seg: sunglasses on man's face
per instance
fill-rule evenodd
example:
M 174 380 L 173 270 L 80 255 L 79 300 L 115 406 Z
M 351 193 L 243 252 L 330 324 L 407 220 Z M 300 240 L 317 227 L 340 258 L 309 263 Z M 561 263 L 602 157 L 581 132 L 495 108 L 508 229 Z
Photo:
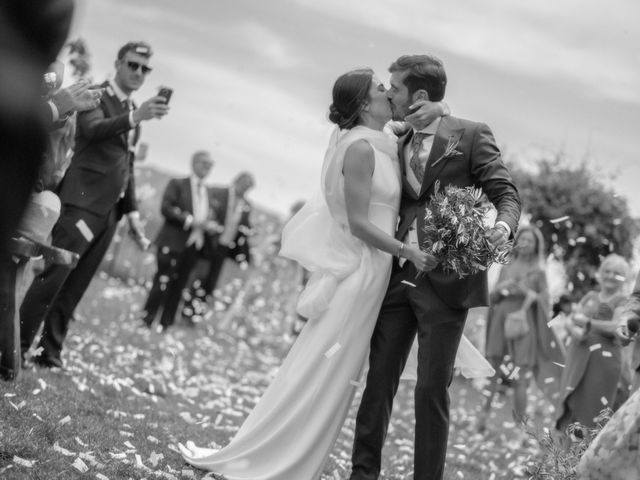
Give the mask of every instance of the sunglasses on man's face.
M 146 75 L 152 71 L 152 68 L 134 61 L 127 61 L 126 63 L 130 70 L 134 72 L 138 71 L 138 69 L 141 69 L 142 73 Z

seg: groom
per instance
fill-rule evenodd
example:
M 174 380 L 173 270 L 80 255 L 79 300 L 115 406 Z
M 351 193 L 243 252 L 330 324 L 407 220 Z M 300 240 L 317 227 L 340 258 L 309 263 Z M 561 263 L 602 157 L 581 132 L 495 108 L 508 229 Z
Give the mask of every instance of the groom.
M 415 429 L 414 480 L 441 480 L 443 476 L 449 427 L 449 401 L 448 388 L 453 378 L 454 360 L 469 308 L 488 304 L 487 276 L 484 272 L 462 279 L 437 267 L 437 259 L 431 258 L 431 271 L 417 278 L 417 270 L 411 262 L 394 262 L 391 278 L 372 337 L 367 382 L 357 417 L 350 480 L 373 480 L 379 477 L 382 451 L 394 398 L 402 371 L 416 334 L 419 346 L 417 380 L 415 391 Z M 516 230 L 520 214 L 519 195 L 503 162 L 491 131 L 486 125 L 450 116 L 438 118 L 421 130 L 412 129 L 398 139 L 398 150 L 402 172 L 403 190 L 397 236 L 404 244 L 419 245 L 423 244 L 424 211 L 434 191 L 436 179 L 443 186 L 480 186 L 498 211 L 496 225 L 489 231 L 488 240 L 494 246 L 504 243 Z M 447 81 L 443 63 L 438 59 L 428 55 L 401 56 L 390 66 L 391 78 L 388 96 L 395 119 L 402 120 L 410 113 L 410 106 L 421 99 L 438 102 L 443 99 Z

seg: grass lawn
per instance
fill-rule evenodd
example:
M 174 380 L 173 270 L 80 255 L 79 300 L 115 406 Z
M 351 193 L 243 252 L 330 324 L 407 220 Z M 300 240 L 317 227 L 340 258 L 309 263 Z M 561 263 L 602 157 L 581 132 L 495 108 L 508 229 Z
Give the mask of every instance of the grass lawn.
M 141 327 L 133 316 L 146 296 L 144 288 L 101 276 L 94 280 L 71 325 L 64 353 L 65 371 L 26 369 L 17 383 L 0 382 L 0 479 L 97 479 L 212 478 L 184 463 L 174 445 L 189 439 L 200 445 L 225 445 L 259 397 L 290 345 L 290 299 L 295 295 L 291 269 L 285 261 L 275 260 L 245 275 L 252 288 L 243 290 L 241 280 L 228 277 L 212 315 L 194 328 L 179 324 L 164 335 Z M 508 398 L 496 400 L 489 429 L 483 436 L 474 432 L 475 412 L 483 398 L 478 386 L 457 377 L 452 388 L 452 423 L 446 479 L 522 479 L 522 467 L 532 451 L 519 440 L 519 432 L 512 423 Z M 413 436 L 412 383 L 402 382 L 384 454 L 384 480 L 412 478 Z M 355 404 L 325 468 L 324 479 L 347 479 L 356 408 Z M 547 424 L 545 404 L 535 396 L 538 423 Z M 225 313 L 224 306 L 241 290 L 243 301 L 231 307 L 232 315 Z

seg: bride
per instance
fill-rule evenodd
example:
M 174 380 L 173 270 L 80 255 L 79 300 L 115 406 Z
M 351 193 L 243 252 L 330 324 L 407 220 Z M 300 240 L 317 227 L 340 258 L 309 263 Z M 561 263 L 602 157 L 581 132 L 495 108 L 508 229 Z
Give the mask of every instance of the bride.
M 309 319 L 272 382 L 230 443 L 220 450 L 198 448 L 191 442 L 179 446 L 186 461 L 196 467 L 222 475 L 229 480 L 317 480 L 321 476 L 324 464 L 342 427 L 366 364 L 369 343 L 388 282 L 394 255 L 400 255 L 413 263 L 420 272 L 429 269 L 427 255 L 419 249 L 406 245 L 401 249 L 401 242 L 394 238 L 401 193 L 401 180 L 395 140 L 382 130 L 391 118 L 391 110 L 384 86 L 369 69 L 359 69 L 344 74 L 335 81 L 329 119 L 338 126 L 330 142 L 322 168 L 321 191 L 294 216 L 284 228 L 281 254 L 297 261 L 313 273 L 298 303 L 298 311 Z M 462 343 L 467 366 L 487 363 L 468 341 Z M 427 105 L 421 108 L 421 116 L 440 115 L 440 106 Z

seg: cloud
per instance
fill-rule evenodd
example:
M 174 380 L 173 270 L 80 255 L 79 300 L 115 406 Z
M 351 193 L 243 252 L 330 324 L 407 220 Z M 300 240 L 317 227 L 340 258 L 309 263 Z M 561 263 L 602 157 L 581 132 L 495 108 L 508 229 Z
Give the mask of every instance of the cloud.
M 295 198 L 308 196 L 316 187 L 325 146 L 331 126 L 325 119 L 332 83 L 339 73 L 358 65 L 369 65 L 383 75 L 390 59 L 399 54 L 426 51 L 440 55 L 453 73 L 448 92 L 455 113 L 489 122 L 501 143 L 524 149 L 530 143 L 557 144 L 567 134 L 572 148 L 582 154 L 587 136 L 594 152 L 602 154 L 609 164 L 631 162 L 637 150 L 632 124 L 637 115 L 640 92 L 636 87 L 640 69 L 640 32 L 632 22 L 640 12 L 633 0 L 611 0 L 606 9 L 596 0 L 567 0 L 552 2 L 516 2 L 504 0 L 454 0 L 444 3 L 410 0 L 357 2 L 297 0 L 269 3 L 240 0 L 222 6 L 208 0 L 190 0 L 185 4 L 166 0 L 96 0 L 78 3 L 77 26 L 87 40 L 95 62 L 94 74 L 97 81 L 112 70 L 116 49 L 130 37 L 150 40 L 155 50 L 153 75 L 135 96 L 140 101 L 153 94 L 159 82 L 176 88 L 170 116 L 144 124 L 143 139 L 151 144 L 150 161 L 171 170 L 187 173 L 191 153 L 198 148 L 210 148 L 217 162 L 211 181 L 226 182 L 241 168 L 255 172 L 258 186 L 251 196 L 285 212 Z
M 177 167 L 176 158 L 186 167 L 190 153 L 198 148 L 210 148 L 217 161 L 216 169 L 212 177 L 216 181 L 227 180 L 240 170 L 251 170 L 256 176 L 258 185 L 254 197 L 268 202 L 272 207 L 286 210 L 294 199 L 309 193 L 316 186 L 328 133 L 327 123 L 320 107 L 316 110 L 290 92 L 286 85 L 262 82 L 231 67 L 213 64 L 204 64 L 197 58 L 184 55 L 166 60 L 185 78 L 191 79 L 188 90 L 177 92 L 170 115 L 152 129 L 145 128 L 145 138 L 151 143 L 153 152 L 151 159 L 155 163 Z M 174 146 L 178 141 L 182 147 Z
M 287 69 L 295 67 L 303 63 L 302 58 L 296 55 L 284 38 L 278 35 L 271 29 L 255 21 L 245 21 L 238 25 L 231 27 L 234 35 L 241 39 L 244 45 L 252 49 L 254 54 L 259 58 L 266 60 L 271 67 Z
M 502 0 L 486 0 L 482 2 L 464 2 L 460 0 L 443 3 L 402 0 L 391 2 L 368 2 L 365 10 L 361 4 L 336 0 L 317 2 L 298 0 L 299 4 L 339 18 L 380 30 L 383 34 L 404 37 L 416 43 L 416 51 L 444 50 L 509 71 L 540 77 L 556 76 L 583 88 L 588 95 L 603 95 L 613 99 L 640 103 L 640 91 L 636 88 L 640 77 L 637 46 L 640 42 L 640 34 L 633 22 L 640 17 L 640 4 L 631 0 L 616 0 L 605 14 L 601 3 L 572 0 L 560 2 L 513 2 Z

